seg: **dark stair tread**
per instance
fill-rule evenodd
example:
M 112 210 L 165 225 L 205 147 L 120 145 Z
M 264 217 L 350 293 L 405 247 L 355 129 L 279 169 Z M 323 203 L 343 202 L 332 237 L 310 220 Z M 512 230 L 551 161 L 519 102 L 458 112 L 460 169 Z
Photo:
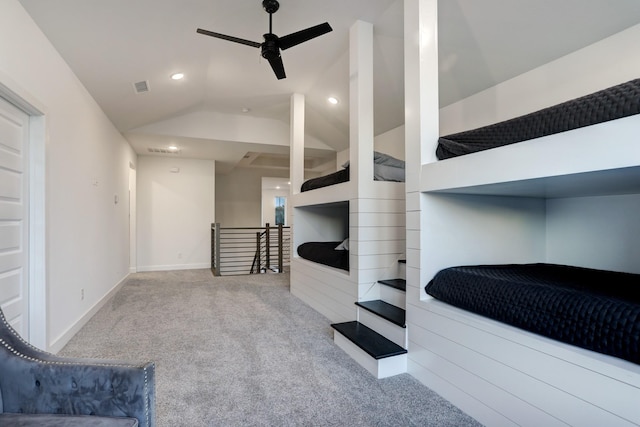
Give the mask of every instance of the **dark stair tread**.
M 406 259 L 402 259 L 397 261 L 400 263 L 402 263 L 406 264 Z
M 408 353 L 407 350 L 374 331 L 363 324 L 356 321 L 331 324 L 333 328 L 355 344 L 375 359 L 381 359 Z
M 364 301 L 356 302 L 355 304 L 403 328 L 406 327 L 406 314 L 405 310 L 381 300 L 373 300 L 371 301 Z
M 382 284 L 386 285 L 399 290 L 406 291 L 406 281 L 405 279 L 397 278 L 398 279 L 393 279 L 379 280 L 378 282 Z

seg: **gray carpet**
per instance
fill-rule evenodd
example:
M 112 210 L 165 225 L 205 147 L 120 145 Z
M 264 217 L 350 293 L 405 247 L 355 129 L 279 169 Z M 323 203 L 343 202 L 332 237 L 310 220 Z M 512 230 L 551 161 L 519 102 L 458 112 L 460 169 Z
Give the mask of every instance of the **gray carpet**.
M 156 361 L 157 423 L 159 427 L 198 426 L 475 426 L 479 424 L 407 374 L 378 380 L 361 367 L 333 343 L 330 321 L 289 293 L 288 273 L 214 278 L 209 270 L 189 270 L 132 274 L 118 293 L 91 319 L 59 354 L 71 356 Z

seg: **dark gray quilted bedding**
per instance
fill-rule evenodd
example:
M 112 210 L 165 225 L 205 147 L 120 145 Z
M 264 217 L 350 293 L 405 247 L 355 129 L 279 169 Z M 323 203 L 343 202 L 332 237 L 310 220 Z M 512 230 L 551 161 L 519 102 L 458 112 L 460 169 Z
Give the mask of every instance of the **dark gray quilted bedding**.
M 640 78 L 609 88 L 519 117 L 487 126 L 450 135 L 439 138 L 436 154 L 439 160 L 445 159 L 558 133 L 599 123 L 634 115 L 640 113 Z
M 640 364 L 640 275 L 550 264 L 523 264 L 519 265 L 488 265 L 451 267 L 441 271 L 424 287 L 427 293 L 437 299 L 463 309 L 566 343 Z

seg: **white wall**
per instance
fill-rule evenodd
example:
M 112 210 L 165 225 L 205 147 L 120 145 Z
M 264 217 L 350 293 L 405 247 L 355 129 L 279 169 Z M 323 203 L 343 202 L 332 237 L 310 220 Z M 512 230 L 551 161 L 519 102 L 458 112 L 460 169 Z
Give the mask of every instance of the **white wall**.
M 374 138 L 374 150 L 383 153 L 387 154 L 398 159 L 405 160 L 405 126 L 401 125 L 382 134 L 378 135 Z
M 138 271 L 149 271 L 206 268 L 210 267 L 210 226 L 214 221 L 215 161 L 145 156 L 140 156 L 138 160 L 137 177 L 137 251 Z
M 46 131 L 46 212 L 45 216 L 46 238 L 45 254 L 47 267 L 44 276 L 46 284 L 48 329 L 44 346 L 51 351 L 56 351 L 62 347 L 97 308 L 106 296 L 125 278 L 129 270 L 128 195 L 129 163 L 136 164 L 136 156 L 128 143 L 114 127 L 66 64 L 33 22 L 17 0 L 2 0 L 0 7 L 0 78 L 3 84 L 22 96 L 35 100 L 45 114 Z M 113 203 L 116 195 L 120 198 L 120 203 Z
M 458 102 L 442 108 L 440 112 L 440 134 L 445 135 L 482 126 L 515 117 L 631 80 L 638 78 L 640 67 L 640 55 L 636 54 L 635 47 L 640 39 L 640 24 L 593 44 Z
M 547 216 L 546 231 L 547 261 L 555 263 L 640 274 L 640 222 L 637 214 L 640 210 L 640 194 L 619 195 L 549 199 L 546 206 Z
M 287 178 L 290 170 L 284 170 L 253 168 L 238 168 L 227 174 L 216 175 L 216 209 L 215 213 L 216 221 L 226 228 L 239 227 L 262 227 L 262 208 L 261 204 L 262 196 L 262 177 L 278 177 Z
M 374 150 L 379 152 L 384 153 L 401 160 L 405 160 L 405 126 L 401 125 L 384 133 L 378 135 L 374 137 Z M 345 149 L 337 153 L 337 170 L 342 169 L 342 165 L 349 160 L 349 149 Z

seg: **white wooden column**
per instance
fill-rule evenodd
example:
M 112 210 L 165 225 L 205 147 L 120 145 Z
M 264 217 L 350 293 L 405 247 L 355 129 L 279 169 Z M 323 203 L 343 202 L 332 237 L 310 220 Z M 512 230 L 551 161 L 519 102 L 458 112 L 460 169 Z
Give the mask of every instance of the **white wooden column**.
M 300 188 L 304 181 L 304 138 L 305 122 L 305 98 L 303 94 L 295 93 L 291 96 L 290 105 L 290 167 L 291 195 L 300 193 Z
M 359 207 L 359 199 L 363 198 L 373 190 L 373 149 L 374 145 L 373 124 L 373 28 L 372 24 L 362 21 L 357 21 L 350 27 L 350 69 L 350 97 L 349 101 L 350 113 L 350 136 L 349 141 L 350 181 L 355 184 L 354 193 L 356 198 L 351 198 L 349 205 L 350 266 L 350 276 L 358 285 L 361 279 L 360 268 L 365 243 L 360 237 L 360 224 L 364 215 Z
M 422 261 L 430 255 L 426 253 L 426 231 L 424 225 L 429 219 L 429 212 L 425 211 L 426 199 L 420 192 L 420 177 L 421 165 L 436 161 L 435 151 L 439 132 L 438 33 L 438 0 L 404 0 L 404 28 L 405 48 L 404 52 L 405 70 L 405 138 L 406 174 L 407 292 L 408 298 L 416 298 L 424 292 L 423 288 L 427 279 Z
M 351 180 L 357 182 L 356 194 L 361 195 L 372 186 L 373 176 L 374 121 L 373 114 L 373 28 L 372 24 L 362 21 L 355 21 L 350 30 L 350 97 L 349 101 L 350 113 L 350 172 Z

